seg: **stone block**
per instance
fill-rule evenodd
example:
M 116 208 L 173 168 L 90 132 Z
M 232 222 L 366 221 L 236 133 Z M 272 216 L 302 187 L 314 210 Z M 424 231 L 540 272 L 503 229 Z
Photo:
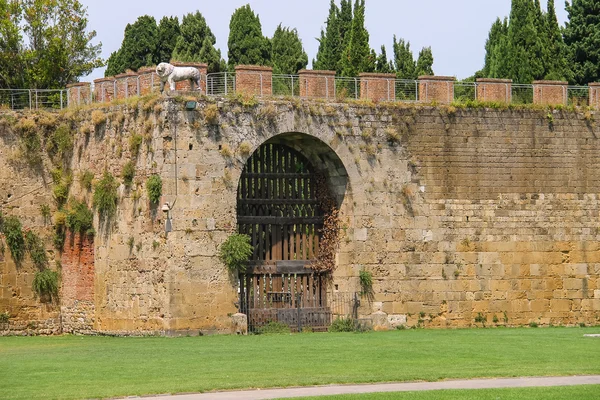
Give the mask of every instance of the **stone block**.
M 236 313 L 231 316 L 232 328 L 232 333 L 239 335 L 248 335 L 248 319 L 246 314 Z

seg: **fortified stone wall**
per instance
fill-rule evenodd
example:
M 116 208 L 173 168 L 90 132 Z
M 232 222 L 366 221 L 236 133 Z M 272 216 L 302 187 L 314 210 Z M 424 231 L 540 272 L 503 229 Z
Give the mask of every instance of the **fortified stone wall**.
M 269 101 L 240 103 L 234 100 L 201 100 L 196 110 L 185 111 L 185 98 L 147 99 L 94 111 L 83 109 L 63 117 L 72 121 L 77 133 L 71 165 L 74 178 L 70 195 L 92 201 L 76 177 L 91 170 L 98 181 L 106 170 L 119 179 L 126 161 L 134 161 L 136 173 L 132 187 L 120 186 L 117 215 L 107 223 L 95 218 L 96 235 L 93 244 L 86 242 L 63 251 L 62 323 L 64 331 L 113 333 L 117 334 L 227 332 L 232 328 L 229 316 L 237 311 L 235 280 L 217 258 L 218 247 L 236 228 L 236 185 L 245 163 L 255 149 L 268 140 L 276 140 L 300 150 L 327 176 L 341 202 L 342 232 L 331 291 L 351 292 L 360 290 L 358 275 L 363 268 L 374 275 L 373 298 L 363 298 L 361 314 L 384 313 L 390 324 L 405 323 L 410 326 L 459 327 L 485 323 L 501 325 L 598 323 L 600 316 L 600 291 L 599 200 L 600 186 L 598 130 L 591 117 L 574 112 L 538 110 L 463 109 L 396 104 L 348 103 L 325 103 L 321 101 Z M 45 230 L 39 211 L 40 203 L 51 203 L 51 184 L 26 168 L 16 168 L 12 154 L 20 143 L 10 124 L 4 124 L 0 154 L 3 178 L 0 185 L 4 214 L 22 215 L 26 226 Z M 13 321 L 56 321 L 60 309 L 39 303 L 29 291 L 31 276 L 26 270 L 17 270 L 6 253 L 0 269 L 0 313 L 6 308 Z M 152 173 L 162 177 L 163 195 L 159 204 L 149 203 L 145 182 Z M 160 205 L 170 203 L 173 232 L 164 234 L 165 218 Z M 138 135 L 144 138 L 137 157 L 134 144 Z

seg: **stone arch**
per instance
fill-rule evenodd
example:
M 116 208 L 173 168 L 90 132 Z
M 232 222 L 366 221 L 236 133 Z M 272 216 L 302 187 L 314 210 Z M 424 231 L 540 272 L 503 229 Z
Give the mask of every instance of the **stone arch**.
M 307 134 L 295 132 L 289 132 L 274 136 L 262 143 L 261 145 L 272 143 L 284 144 L 304 155 L 316 170 L 326 177 L 331 193 L 335 198 L 339 208 L 342 204 L 346 196 L 350 194 L 350 181 L 348 172 L 342 160 L 332 148 L 320 139 Z

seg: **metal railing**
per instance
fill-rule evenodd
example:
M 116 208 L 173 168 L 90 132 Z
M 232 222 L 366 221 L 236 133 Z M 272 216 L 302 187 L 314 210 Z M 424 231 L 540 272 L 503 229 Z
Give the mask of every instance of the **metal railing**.
M 50 109 L 64 109 L 67 105 L 67 90 L 35 89 L 0 89 L 0 108 L 5 108 L 14 110 L 31 109 L 29 110 Z
M 513 104 L 523 104 L 546 103 L 569 106 L 588 106 L 590 94 L 588 86 L 568 86 L 536 84 L 515 84 L 500 82 L 477 82 L 428 80 L 422 81 L 405 79 L 337 77 L 329 75 L 282 75 L 257 72 L 246 72 L 242 78 L 236 78 L 236 73 L 227 72 L 213 73 L 201 77 L 200 92 L 209 96 L 226 96 L 234 94 L 239 90 L 245 94 L 260 97 L 294 97 L 348 100 L 370 99 L 377 101 L 463 103 L 474 101 L 487 102 L 503 102 Z M 120 98 L 141 95 L 158 91 L 158 77 L 141 75 L 121 81 L 106 81 L 89 88 L 91 95 L 81 94 L 82 89 L 77 87 L 66 90 L 47 91 L 41 90 L 20 90 L 0 91 L 0 106 L 16 109 L 61 108 L 67 106 L 67 99 L 78 104 L 86 104 L 91 101 L 96 102 L 108 102 Z M 137 79 L 137 83 L 130 83 L 131 79 Z

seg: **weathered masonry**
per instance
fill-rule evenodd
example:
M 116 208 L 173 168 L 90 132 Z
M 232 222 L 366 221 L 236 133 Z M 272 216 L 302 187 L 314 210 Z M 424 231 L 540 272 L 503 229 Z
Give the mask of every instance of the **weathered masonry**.
M 292 310 L 302 301 L 304 323 L 327 325 L 334 300 L 361 290 L 358 277 L 362 269 L 373 274 L 372 296 L 364 296 L 357 311 L 359 318 L 373 318 L 378 326 L 462 327 L 482 324 L 516 326 L 534 322 L 541 325 L 597 324 L 600 319 L 600 131 L 591 112 L 539 109 L 461 109 L 457 107 L 313 100 L 196 99 L 149 97 L 86 108 L 75 108 L 58 115 L 3 112 L 0 116 L 0 199 L 4 216 L 18 216 L 24 225 L 46 239 L 49 258 L 62 264 L 59 300 L 45 303 L 31 289 L 35 269 L 28 258 L 17 268 L 6 245 L 0 255 L 0 313 L 8 313 L 8 322 L 0 323 L 2 333 L 95 332 L 117 334 L 232 332 L 231 316 L 244 307 L 256 324 L 269 319 L 295 323 Z M 62 253 L 52 248 L 53 223 L 39 213 L 43 203 L 56 212 L 47 135 L 64 124 L 76 135 L 68 168 L 72 173 L 69 196 L 92 204 L 93 190 L 87 190 L 80 176 L 92 171 L 96 185 L 106 170 L 119 180 L 117 215 L 105 224 L 94 214 L 95 237 L 68 233 Z M 325 223 L 317 181 L 324 185 L 339 212 L 340 236 L 334 252 L 335 272 L 324 278 L 309 268 L 321 245 L 320 230 Z M 236 230 L 255 236 L 255 252 L 241 286 L 218 259 L 218 247 Z M 40 134 L 42 167 L 32 168 L 24 157 L 25 127 Z M 157 206 L 150 203 L 146 188 L 147 177 L 157 173 L 162 179 L 162 198 Z M 126 162 L 135 164 L 135 176 L 130 187 L 121 183 Z M 164 203 L 169 203 L 172 231 L 165 235 Z

